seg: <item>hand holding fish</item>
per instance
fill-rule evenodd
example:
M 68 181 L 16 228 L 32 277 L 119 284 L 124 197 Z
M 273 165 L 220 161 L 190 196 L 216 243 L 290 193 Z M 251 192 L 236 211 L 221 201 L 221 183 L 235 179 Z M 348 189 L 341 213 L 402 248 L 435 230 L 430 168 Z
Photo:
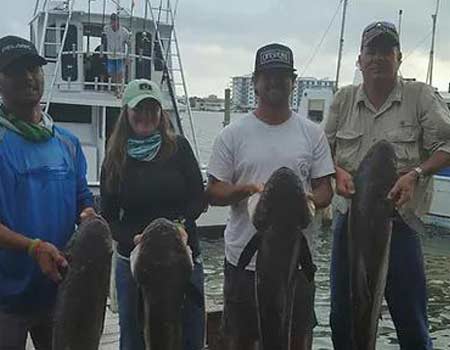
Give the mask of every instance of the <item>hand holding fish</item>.
M 411 172 L 400 177 L 395 184 L 391 190 L 388 195 L 388 199 L 390 199 L 394 201 L 396 207 L 400 207 L 412 199 L 417 181 L 417 177 Z
M 31 255 L 34 257 L 44 275 L 48 276 L 51 280 L 57 283 L 61 281 L 62 279 L 60 270 L 66 268 L 68 265 L 67 261 L 64 256 L 53 244 L 46 242 L 39 241 L 37 245 L 36 244 L 34 248 Z
M 336 166 L 336 188 L 337 194 L 338 194 L 346 198 L 351 198 L 351 196 L 355 193 L 355 189 L 352 175 L 342 168 L 338 166 Z
M 248 184 L 243 186 L 242 188 L 243 192 L 246 192 L 248 196 L 250 196 L 256 193 L 259 193 L 263 191 L 264 189 L 264 184 L 260 183 L 258 184 Z
M 86 207 L 80 214 L 80 222 L 82 222 L 90 218 L 96 217 L 97 215 L 94 209 L 95 208 L 90 207 Z

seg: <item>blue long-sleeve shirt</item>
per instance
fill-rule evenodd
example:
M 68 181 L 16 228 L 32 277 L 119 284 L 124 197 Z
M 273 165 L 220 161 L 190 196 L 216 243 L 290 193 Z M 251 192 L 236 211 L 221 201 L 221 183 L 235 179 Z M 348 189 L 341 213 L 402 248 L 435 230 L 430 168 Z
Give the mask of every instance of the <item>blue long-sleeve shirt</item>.
M 80 212 L 85 208 L 93 205 L 92 195 L 88 188 L 86 178 L 86 161 L 78 139 L 67 130 L 54 126 L 55 136 L 44 142 L 36 143 L 30 142 L 14 132 L 4 128 L 0 130 L 0 223 L 12 230 L 30 238 L 38 238 L 53 244 L 59 249 L 63 249 L 73 233 Z M 53 304 L 57 286 L 42 274 L 36 262 L 24 252 L 0 248 L 0 310 L 18 312 Z

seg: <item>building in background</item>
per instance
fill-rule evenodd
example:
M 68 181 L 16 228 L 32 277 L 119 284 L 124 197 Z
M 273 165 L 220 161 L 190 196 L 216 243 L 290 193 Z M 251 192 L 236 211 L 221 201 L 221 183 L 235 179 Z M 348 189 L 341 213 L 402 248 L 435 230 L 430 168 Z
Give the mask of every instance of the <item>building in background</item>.
M 248 111 L 252 109 L 256 106 L 256 100 L 255 96 L 253 83 L 252 78 L 252 74 L 247 74 L 249 75 L 232 77 L 231 87 L 232 95 L 232 106 L 233 110 L 238 111 Z
M 190 100 L 190 106 L 192 110 L 205 111 L 223 111 L 225 107 L 225 101 L 223 98 L 219 98 L 215 95 L 209 95 L 209 96 L 205 98 L 197 97 L 191 97 Z

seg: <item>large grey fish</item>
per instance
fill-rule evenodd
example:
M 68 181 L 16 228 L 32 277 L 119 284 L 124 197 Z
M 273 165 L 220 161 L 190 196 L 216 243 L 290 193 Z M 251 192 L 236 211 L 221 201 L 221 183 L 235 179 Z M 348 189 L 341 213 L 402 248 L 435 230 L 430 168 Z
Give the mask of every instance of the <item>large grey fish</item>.
M 380 141 L 373 145 L 361 163 L 354 177 L 355 192 L 351 201 L 348 230 L 348 238 L 350 269 L 352 315 L 352 349 L 357 350 L 373 350 L 376 346 L 377 330 L 385 288 L 388 269 L 392 226 L 392 218 L 394 210 L 392 201 L 387 199 L 387 195 L 397 179 L 396 162 L 396 156 L 392 145 L 386 141 Z
M 260 343 L 260 350 L 283 350 L 290 349 L 290 341 L 292 322 L 292 315 L 298 270 L 300 264 L 309 281 L 313 279 L 314 267 L 308 245 L 302 231 L 308 226 L 311 220 L 306 198 L 301 181 L 297 175 L 290 168 L 282 167 L 273 173 L 266 184 L 256 207 L 252 222 L 258 231 L 246 246 L 239 259 L 238 267 L 245 268 L 257 250 L 255 283 Z
M 69 265 L 63 280 L 58 288 L 53 331 L 53 350 L 97 350 L 103 330 L 104 318 L 109 285 L 112 249 L 111 233 L 107 224 L 101 217 L 95 217 L 82 223 L 69 242 L 65 251 Z
M 188 288 L 193 266 L 191 253 L 186 244 L 186 240 L 174 223 L 164 218 L 160 218 L 153 221 L 145 228 L 136 258 L 132 265 L 133 275 L 139 287 L 143 305 L 143 330 L 146 350 L 182 350 L 182 310 L 185 294 Z

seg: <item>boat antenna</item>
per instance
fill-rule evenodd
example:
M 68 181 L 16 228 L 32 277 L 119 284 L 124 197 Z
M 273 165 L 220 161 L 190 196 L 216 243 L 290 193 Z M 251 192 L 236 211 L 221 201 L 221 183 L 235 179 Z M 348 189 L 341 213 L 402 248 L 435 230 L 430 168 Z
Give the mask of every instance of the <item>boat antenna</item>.
M 403 15 L 403 11 L 401 8 L 399 11 L 398 27 L 398 31 L 399 39 L 401 35 L 402 19 Z
M 430 52 L 428 68 L 427 74 L 426 83 L 432 86 L 433 76 L 434 54 L 435 43 L 436 27 L 438 14 L 439 10 L 440 0 L 437 0 L 435 13 L 432 16 L 432 38 Z
M 102 20 L 102 32 L 100 50 L 100 57 L 103 58 L 104 50 L 106 50 L 106 40 L 105 25 L 106 7 L 106 0 L 103 0 Z
M 130 33 L 134 32 L 132 30 L 133 16 L 135 5 L 135 0 L 131 0 L 131 11 L 130 16 L 129 27 Z
M 335 90 L 337 90 L 339 85 L 340 71 L 341 66 L 342 56 L 344 41 L 345 24 L 348 1 L 349 0 L 343 0 L 344 4 L 343 7 L 343 11 L 341 27 L 338 56 L 337 66 L 335 84 Z
M 179 2 L 179 0 L 177 0 L 174 7 L 173 17 L 175 21 L 175 19 L 177 14 Z
M 93 0 L 88 0 L 88 17 L 87 34 L 87 55 L 89 55 L 90 51 L 90 45 L 91 27 L 91 1 Z

